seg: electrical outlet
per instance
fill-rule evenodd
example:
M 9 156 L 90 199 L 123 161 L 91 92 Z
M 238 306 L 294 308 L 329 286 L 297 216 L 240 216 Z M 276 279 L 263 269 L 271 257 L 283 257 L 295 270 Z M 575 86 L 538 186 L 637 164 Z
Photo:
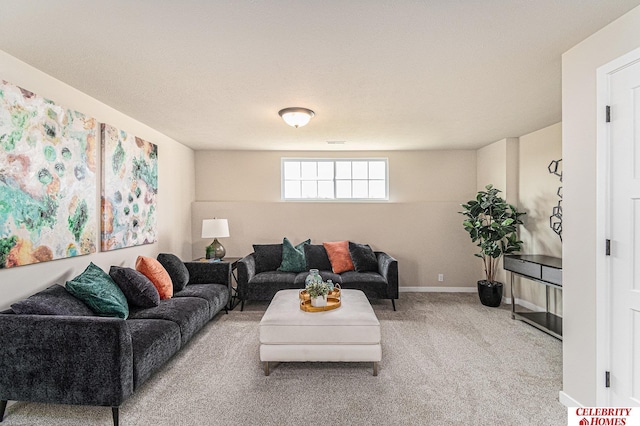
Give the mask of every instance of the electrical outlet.
M 444 280 L 444 274 L 438 274 L 438 280 L 439 282 L 443 282 Z

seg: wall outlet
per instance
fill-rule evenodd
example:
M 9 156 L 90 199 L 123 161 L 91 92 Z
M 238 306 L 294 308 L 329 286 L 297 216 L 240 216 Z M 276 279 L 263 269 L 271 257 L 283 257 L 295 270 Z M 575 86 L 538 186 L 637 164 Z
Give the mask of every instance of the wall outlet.
M 443 282 L 444 280 L 444 274 L 438 274 L 438 280 L 439 282 Z

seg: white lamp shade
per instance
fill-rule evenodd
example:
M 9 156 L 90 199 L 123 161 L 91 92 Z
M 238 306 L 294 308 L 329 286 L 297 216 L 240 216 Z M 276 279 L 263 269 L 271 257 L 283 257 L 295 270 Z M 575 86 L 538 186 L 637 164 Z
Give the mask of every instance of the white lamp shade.
M 202 223 L 202 231 L 201 238 L 209 238 L 228 237 L 230 236 L 229 232 L 228 221 L 227 219 L 205 219 Z

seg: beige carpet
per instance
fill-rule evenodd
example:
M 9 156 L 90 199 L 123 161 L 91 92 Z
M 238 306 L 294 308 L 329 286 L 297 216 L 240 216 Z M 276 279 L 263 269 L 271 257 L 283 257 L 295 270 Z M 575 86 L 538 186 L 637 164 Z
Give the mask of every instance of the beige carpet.
M 519 321 L 511 320 L 508 306 L 496 309 L 482 306 L 475 294 L 445 293 L 401 293 L 397 312 L 392 311 L 390 301 L 380 301 L 372 304 L 382 326 L 383 354 L 378 376 L 373 378 L 371 364 L 315 363 L 277 364 L 269 377 L 265 377 L 259 359 L 258 324 L 267 304 L 254 302 L 246 304 L 244 313 L 237 308 L 228 315 L 221 314 L 206 327 L 178 354 L 121 407 L 120 422 L 122 426 L 173 425 L 296 425 L 304 424 L 359 425 L 567 425 L 566 408 L 558 402 L 558 393 L 561 389 L 562 355 L 561 342 Z M 103 407 L 79 407 L 17 402 L 9 405 L 3 426 L 75 425 L 112 425 L 111 409 Z

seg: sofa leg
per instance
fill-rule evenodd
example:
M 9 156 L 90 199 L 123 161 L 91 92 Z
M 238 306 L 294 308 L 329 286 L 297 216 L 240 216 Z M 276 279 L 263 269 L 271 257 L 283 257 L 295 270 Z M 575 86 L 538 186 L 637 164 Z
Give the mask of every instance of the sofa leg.
M 395 301 L 396 300 L 392 298 L 391 300 L 393 308 L 393 311 L 396 311 Z
M 119 407 L 115 406 L 113 407 L 112 408 L 113 420 L 114 426 L 118 426 L 119 424 Z
M 244 309 L 244 305 L 245 301 L 243 298 L 241 301 L 241 313 Z
M 0 423 L 1 421 L 2 423 L 5 412 L 8 401 L 7 400 L 3 400 L 1 401 L 0 402 Z

